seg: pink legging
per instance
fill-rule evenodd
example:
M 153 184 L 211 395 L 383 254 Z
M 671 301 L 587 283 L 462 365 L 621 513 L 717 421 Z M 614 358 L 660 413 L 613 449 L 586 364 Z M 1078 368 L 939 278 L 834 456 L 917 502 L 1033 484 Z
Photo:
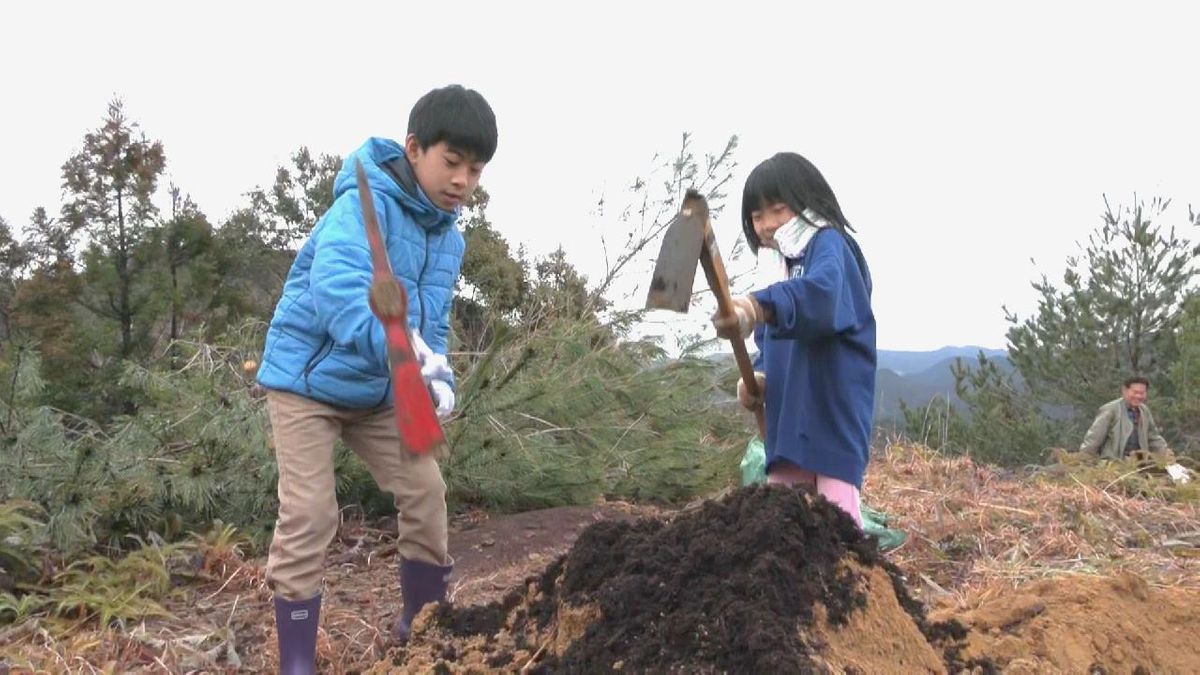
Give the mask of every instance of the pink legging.
M 767 483 L 794 486 L 801 484 L 815 485 L 816 491 L 851 516 L 861 530 L 863 524 L 860 509 L 860 491 L 853 485 L 840 480 L 803 469 L 785 460 L 777 460 L 768 470 Z

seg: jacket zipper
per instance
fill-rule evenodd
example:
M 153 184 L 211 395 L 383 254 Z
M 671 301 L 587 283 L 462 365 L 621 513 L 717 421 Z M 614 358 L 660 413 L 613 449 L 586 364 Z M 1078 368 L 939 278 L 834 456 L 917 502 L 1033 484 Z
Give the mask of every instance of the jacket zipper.
M 327 336 L 306 364 L 303 373 L 306 391 L 312 393 L 312 388 L 308 378 L 317 365 L 332 351 L 333 343 Z
M 426 233 L 425 242 L 425 254 L 422 267 L 417 279 L 417 299 L 419 310 L 419 315 L 418 332 L 423 332 L 424 322 L 425 317 L 424 306 L 420 294 L 421 282 L 427 269 L 430 256 L 430 246 L 428 233 Z

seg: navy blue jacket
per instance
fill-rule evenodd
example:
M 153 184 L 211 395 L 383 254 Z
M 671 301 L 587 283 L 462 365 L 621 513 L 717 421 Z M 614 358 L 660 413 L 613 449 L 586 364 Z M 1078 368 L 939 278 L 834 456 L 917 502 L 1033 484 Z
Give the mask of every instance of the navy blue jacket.
M 871 279 L 856 241 L 828 227 L 814 235 L 799 260 L 789 261 L 789 279 L 753 293 L 761 305 L 775 314 L 770 324 L 759 324 L 754 334 L 759 350 L 754 369 L 766 373 L 766 444 L 768 468 L 782 458 L 810 471 L 861 487 L 868 460 L 873 421 L 876 360 L 876 322 L 871 306 Z

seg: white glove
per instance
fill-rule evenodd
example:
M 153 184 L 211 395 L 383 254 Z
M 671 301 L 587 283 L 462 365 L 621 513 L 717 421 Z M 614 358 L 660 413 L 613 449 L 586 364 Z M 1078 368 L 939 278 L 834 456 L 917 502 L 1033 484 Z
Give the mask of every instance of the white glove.
M 453 412 L 455 405 L 455 396 L 449 382 L 454 376 L 445 355 L 435 353 L 422 338 L 419 333 L 414 331 L 412 335 L 412 342 L 415 354 L 421 367 L 421 374 L 430 391 L 439 419 L 445 419 Z
M 1174 463 L 1167 466 L 1166 470 L 1171 479 L 1178 484 L 1185 484 L 1191 481 L 1191 475 L 1187 468 L 1178 463 Z
M 436 408 L 436 412 L 439 419 L 444 419 L 450 415 L 453 411 L 455 406 L 455 394 L 448 382 L 442 379 L 436 379 L 429 383 L 430 391 Z
M 428 357 L 434 354 L 432 350 L 423 339 L 420 333 L 414 330 L 409 331 L 413 348 L 419 363 L 423 364 Z
M 750 295 L 732 298 L 731 303 L 733 312 L 732 316 L 724 316 L 719 309 L 714 313 L 711 320 L 719 337 L 731 340 L 749 338 L 753 333 L 756 324 L 763 321 L 762 308 L 754 297 Z
M 765 373 L 761 372 L 754 373 L 758 389 L 758 396 L 751 397 L 746 387 L 744 379 L 739 378 L 737 385 L 737 398 L 740 404 L 748 410 L 755 411 L 763 406 L 765 398 Z
M 427 384 L 440 380 L 451 380 L 453 375 L 446 356 L 434 352 L 423 339 L 418 332 L 412 331 L 412 343 L 416 357 L 421 368 L 422 377 Z

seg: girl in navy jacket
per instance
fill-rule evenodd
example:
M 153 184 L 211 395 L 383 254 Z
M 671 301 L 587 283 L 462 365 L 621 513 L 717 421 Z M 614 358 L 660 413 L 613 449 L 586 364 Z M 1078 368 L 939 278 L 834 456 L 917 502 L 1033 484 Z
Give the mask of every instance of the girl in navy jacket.
M 873 420 L 876 355 L 876 324 L 871 305 L 871 280 L 867 265 L 830 187 L 815 165 L 796 153 L 780 153 L 759 164 L 749 175 L 743 192 L 742 225 L 749 247 L 757 254 L 760 246 L 776 250 L 783 257 L 786 279 L 734 300 L 734 317 L 712 317 L 719 336 L 729 339 L 754 337 L 759 350 L 755 363 L 756 377 L 765 398 L 767 470 L 768 483 L 810 486 L 847 512 L 860 526 L 859 493 L 868 459 Z M 765 401 L 751 398 L 740 381 L 737 394 L 742 405 L 753 411 Z

